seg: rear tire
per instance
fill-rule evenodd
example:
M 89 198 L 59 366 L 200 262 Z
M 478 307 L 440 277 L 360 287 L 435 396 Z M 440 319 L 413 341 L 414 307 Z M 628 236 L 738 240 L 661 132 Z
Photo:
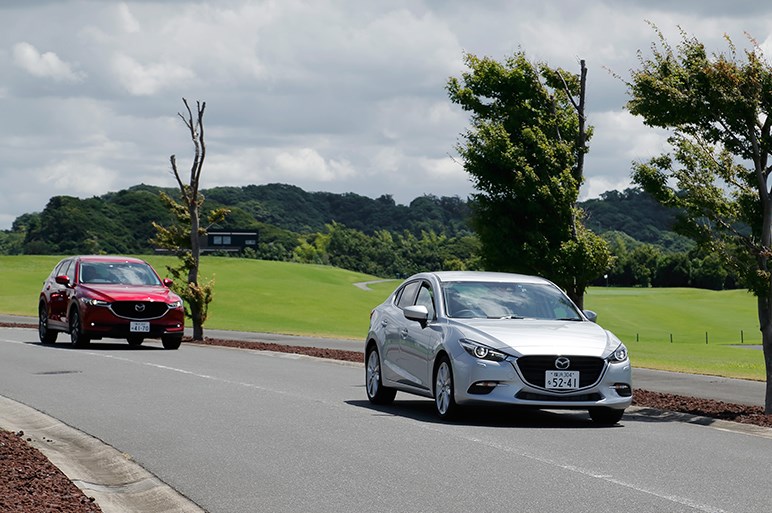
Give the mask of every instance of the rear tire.
M 607 426 L 612 426 L 618 423 L 624 415 L 624 409 L 616 409 L 601 407 L 597 407 L 595 408 L 590 408 L 589 413 L 592 420 L 597 424 Z
M 70 316 L 70 334 L 71 344 L 75 347 L 83 347 L 88 346 L 91 341 L 91 338 L 83 333 L 79 312 L 77 307 L 72 309 Z
M 381 366 L 379 352 L 374 344 L 367 352 L 365 370 L 365 384 L 368 400 L 373 404 L 386 405 L 392 403 L 396 395 L 396 390 L 391 388 L 384 387 L 382 382 L 381 371 Z
M 460 408 L 455 400 L 453 372 L 449 358 L 444 354 L 440 359 L 435 371 L 434 388 L 435 407 L 437 415 L 444 420 L 449 420 L 454 418 L 458 415 Z
M 162 335 L 162 344 L 165 349 L 170 350 L 175 350 L 179 348 L 181 344 L 182 340 L 182 335 Z
M 49 330 L 48 323 L 47 306 L 42 302 L 39 306 L 39 338 L 42 344 L 52 344 L 56 342 L 58 334 L 58 332 L 50 329 Z

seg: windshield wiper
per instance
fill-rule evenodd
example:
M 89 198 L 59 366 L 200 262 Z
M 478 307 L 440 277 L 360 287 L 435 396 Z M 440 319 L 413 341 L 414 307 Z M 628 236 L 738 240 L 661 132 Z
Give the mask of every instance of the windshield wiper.
M 489 316 L 488 319 L 524 319 L 525 317 L 517 315 L 508 315 L 504 316 Z
M 559 318 L 555 320 L 562 321 L 582 321 L 582 319 L 581 318 L 573 317 L 571 318 Z

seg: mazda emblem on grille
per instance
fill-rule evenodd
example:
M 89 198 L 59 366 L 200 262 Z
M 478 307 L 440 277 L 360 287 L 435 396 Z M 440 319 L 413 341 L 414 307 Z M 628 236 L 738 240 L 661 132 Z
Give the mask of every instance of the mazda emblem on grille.
M 143 312 L 145 309 L 145 305 L 140 303 L 138 304 L 136 304 L 134 308 L 136 312 Z
M 560 356 L 562 357 L 558 357 L 555 361 L 555 368 L 562 370 L 568 369 L 570 366 L 570 361 L 568 358 L 564 357 Z

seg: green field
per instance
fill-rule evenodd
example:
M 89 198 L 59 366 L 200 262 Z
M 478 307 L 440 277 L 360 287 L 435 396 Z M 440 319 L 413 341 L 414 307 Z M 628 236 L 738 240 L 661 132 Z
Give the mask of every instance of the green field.
M 629 348 L 633 365 L 644 367 L 762 380 L 765 376 L 762 352 L 752 346 L 760 344 L 755 298 L 744 291 L 712 291 L 697 289 L 596 288 L 589 289 L 584 306 L 599 313 L 598 322 L 615 333 Z M 347 338 L 361 341 L 366 334 L 370 310 L 385 299 L 398 282 L 393 281 L 371 285 L 371 290 L 362 290 L 352 284 L 378 278 L 331 267 L 219 257 L 203 257 L 202 275 L 215 278 L 215 297 L 206 326 L 210 328 Z M 48 256 L 0 256 L 0 313 L 34 316 L 41 284 L 60 257 Z M 149 260 L 163 276 L 167 264 L 177 262 L 173 257 L 149 256 Z

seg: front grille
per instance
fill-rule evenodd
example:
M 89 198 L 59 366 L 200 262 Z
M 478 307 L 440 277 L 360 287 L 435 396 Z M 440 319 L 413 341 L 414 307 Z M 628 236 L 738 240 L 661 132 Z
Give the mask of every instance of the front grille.
M 534 387 L 544 389 L 545 387 L 545 372 L 548 370 L 564 370 L 579 371 L 580 375 L 579 388 L 584 388 L 592 386 L 600 379 L 605 367 L 605 362 L 602 358 L 582 356 L 566 356 L 570 361 L 570 367 L 563 369 L 556 369 L 555 362 L 558 355 L 537 355 L 535 356 L 525 356 L 517 359 L 516 364 L 519 371 L 525 382 Z
M 168 310 L 167 304 L 162 302 L 138 301 L 119 301 L 111 304 L 111 309 L 116 316 L 128 319 L 137 320 L 147 320 L 159 318 L 166 314 Z

